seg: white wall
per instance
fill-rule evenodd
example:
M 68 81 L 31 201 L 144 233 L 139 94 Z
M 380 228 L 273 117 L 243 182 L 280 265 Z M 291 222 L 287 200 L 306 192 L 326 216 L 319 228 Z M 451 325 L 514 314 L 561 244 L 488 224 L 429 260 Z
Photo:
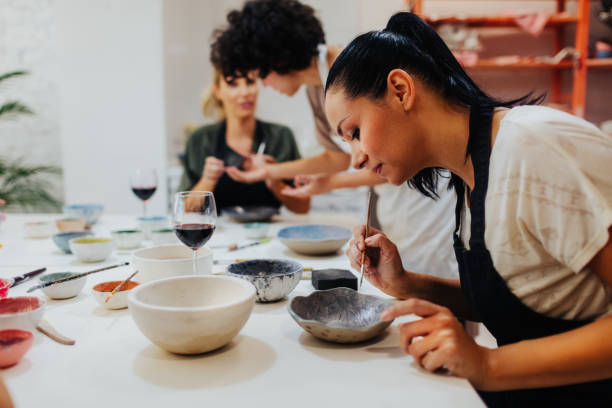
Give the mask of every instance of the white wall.
M 58 44 L 61 127 L 66 203 L 97 202 L 104 204 L 108 213 L 141 213 L 141 202 L 130 192 L 129 175 L 135 167 L 153 167 L 157 169 L 159 178 L 158 190 L 148 204 L 151 213 L 166 213 L 165 169 L 166 165 L 166 139 L 165 135 L 162 49 L 162 0 L 56 0 L 55 5 Z

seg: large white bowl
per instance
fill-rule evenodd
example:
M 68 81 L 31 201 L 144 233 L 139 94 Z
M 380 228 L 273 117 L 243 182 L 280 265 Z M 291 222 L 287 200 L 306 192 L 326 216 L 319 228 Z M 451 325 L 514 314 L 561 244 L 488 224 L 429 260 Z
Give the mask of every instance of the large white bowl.
M 132 254 L 134 268 L 139 271 L 138 276 L 138 280 L 143 283 L 166 278 L 178 276 L 194 275 L 193 270 L 192 261 L 193 251 L 184 245 L 161 245 L 159 246 L 137 250 Z M 203 247 L 197 251 L 196 263 L 197 267 L 197 274 L 202 275 L 211 274 L 213 262 L 212 252 L 209 248 Z
M 136 324 L 142 333 L 156 345 L 167 351 L 180 354 L 199 354 L 217 349 L 227 344 L 239 333 L 251 314 L 255 301 L 255 289 L 252 284 L 242 279 L 225 276 L 184 276 L 165 279 L 141 285 L 132 290 L 128 298 L 129 309 Z

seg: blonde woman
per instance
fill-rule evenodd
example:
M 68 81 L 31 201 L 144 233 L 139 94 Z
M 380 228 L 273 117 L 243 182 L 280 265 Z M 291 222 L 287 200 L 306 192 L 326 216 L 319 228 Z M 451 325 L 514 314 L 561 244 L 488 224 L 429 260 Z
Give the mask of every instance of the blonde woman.
M 181 191 L 192 190 L 213 191 L 218 209 L 222 212 L 224 208 L 237 205 L 246 206 L 266 206 L 279 207 L 283 205 L 295 213 L 307 213 L 310 207 L 310 199 L 286 197 L 280 193 L 286 183 L 280 180 L 267 180 L 251 184 L 236 182 L 225 174 L 225 168 L 234 166 L 248 170 L 256 161 L 279 162 L 295 160 L 300 158 L 297 145 L 290 129 L 281 125 L 257 120 L 255 116 L 258 88 L 255 75 L 239 78 L 224 78 L 215 69 L 212 85 L 204 100 L 203 109 L 205 115 L 215 114 L 220 121 L 201 127 L 192 134 L 186 146 L 184 161 L 184 171 L 180 185 Z

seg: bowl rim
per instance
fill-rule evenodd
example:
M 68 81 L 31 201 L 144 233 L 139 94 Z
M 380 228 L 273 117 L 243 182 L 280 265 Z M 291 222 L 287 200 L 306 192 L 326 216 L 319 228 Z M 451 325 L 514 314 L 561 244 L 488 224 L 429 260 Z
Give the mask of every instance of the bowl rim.
M 251 259 L 240 262 L 236 262 L 229 265 L 225 273 L 234 276 L 243 278 L 261 278 L 281 276 L 287 276 L 300 273 L 301 271 L 303 274 L 303 266 L 298 262 L 293 260 L 287 259 L 263 258 L 254 258 L 256 259 Z M 292 264 L 296 269 L 289 272 L 283 273 L 278 273 L 268 274 L 261 276 L 247 275 L 231 272 L 230 269 L 233 265 L 244 264 L 256 262 L 261 262 L 259 261 L 276 262 L 284 262 Z
M 249 300 L 250 299 L 255 300 L 256 294 L 256 290 L 253 284 L 243 279 L 231 276 L 217 275 L 190 275 L 188 276 L 176 276 L 148 282 L 139 285 L 129 291 L 128 299 L 128 303 L 137 305 L 138 307 L 163 312 L 201 312 L 234 306 Z M 201 279 L 224 280 L 232 281 L 238 284 L 242 287 L 247 290 L 247 295 L 233 301 L 214 305 L 194 307 L 164 306 L 154 305 L 140 300 L 136 298 L 141 291 L 145 290 L 154 285 L 171 281 L 189 280 L 191 279 Z
M 0 313 L 0 318 L 6 318 L 18 316 L 22 316 L 33 313 L 41 309 L 45 308 L 47 302 L 44 299 L 37 296 L 16 296 L 12 297 L 7 297 L 0 300 L 1 303 L 7 299 L 28 298 L 36 298 L 40 304 L 37 308 L 27 311 L 12 313 Z
M 133 228 L 131 229 L 119 229 L 113 230 L 111 231 L 111 235 L 123 235 L 121 234 L 130 235 L 143 234 L 142 230 L 137 228 Z
M 97 294 L 109 294 L 113 291 L 104 291 L 96 290 L 95 288 L 100 285 L 108 283 L 112 283 L 117 282 L 117 286 L 123 282 L 123 280 L 110 280 L 108 281 L 104 281 L 96 283 L 95 285 L 91 287 L 91 292 Z M 139 281 L 130 280 L 130 284 L 131 283 L 133 282 L 137 284 L 133 288 L 124 290 L 120 290 L 120 291 L 115 293 L 115 296 L 121 293 L 128 294 L 137 287 L 142 285 Z
M 133 252 L 132 255 L 133 259 L 136 260 L 148 262 L 162 263 L 175 262 L 178 260 L 182 261 L 187 260 L 191 262 L 193 257 L 179 258 L 173 258 L 159 259 L 143 257 L 139 253 L 149 250 L 157 249 L 161 247 L 178 247 L 189 248 L 182 244 L 163 244 L 145 248 L 141 248 Z M 195 259 L 199 259 L 208 257 L 212 257 L 213 253 L 211 249 L 203 245 L 197 252 L 199 252 L 204 249 L 207 251 L 203 254 L 197 254 Z
M 0 336 L 1 338 L 3 334 L 19 334 L 20 336 L 19 338 L 21 342 L 26 342 L 32 340 L 33 340 L 34 335 L 32 331 L 28 330 L 18 329 L 13 328 L 9 328 L 7 329 L 1 329 L 0 332 Z
M 52 272 L 43 274 L 37 278 L 39 281 L 45 283 L 50 281 L 46 280 L 41 279 L 47 277 L 54 275 L 61 274 L 69 274 L 65 277 L 72 276 L 80 274 L 76 272 L 64 271 L 63 272 L 59 271 L 60 272 Z M 83 276 L 82 278 L 73 279 L 73 281 L 79 281 L 83 278 L 87 279 L 87 276 Z M 64 282 L 67 283 L 69 282 Z M 45 289 L 47 288 L 42 288 Z
M 88 208 L 101 209 L 105 208 L 103 204 L 91 203 L 84 203 L 80 204 L 67 204 L 63 206 L 63 209 L 83 209 Z
M 351 238 L 352 234 L 351 230 L 345 227 L 329 224 L 305 224 L 301 225 L 288 226 L 283 228 L 278 231 L 277 236 L 281 241 L 285 240 L 286 241 L 301 242 L 305 241 L 310 242 L 326 242 L 343 240 L 345 241 Z M 312 238 L 298 238 L 282 237 L 281 234 L 284 231 L 288 230 L 307 226 L 328 227 L 332 227 L 347 231 L 347 237 L 326 238 L 322 239 Z
M 84 243 L 76 242 L 76 240 L 84 238 L 86 237 L 79 237 L 73 238 L 68 241 L 70 245 L 86 245 L 107 244 L 111 244 L 114 242 L 113 238 L 109 237 L 100 237 L 92 236 L 91 238 L 99 239 L 103 239 L 106 241 L 98 242 Z
M 65 231 L 59 232 L 53 235 L 54 238 L 62 238 L 66 236 L 75 234 L 79 234 L 79 236 L 77 237 L 73 237 L 76 238 L 80 238 L 87 235 L 93 235 L 93 232 L 92 232 L 88 230 L 75 230 L 73 231 Z
M 383 321 L 381 320 L 375 323 L 357 328 L 338 326 L 329 326 L 317 320 L 303 318 L 294 311 L 292 307 L 295 300 L 299 298 L 308 298 L 315 294 L 325 292 L 333 292 L 348 291 L 355 292 L 359 296 L 372 297 L 381 300 L 387 300 L 393 304 L 393 299 L 387 299 L 373 295 L 361 293 L 352 289 L 344 287 L 337 287 L 332 289 L 320 290 L 316 290 L 306 296 L 297 296 L 292 298 L 287 306 L 289 313 L 295 321 L 301 324 L 309 324 L 327 328 L 359 333 L 372 329 L 382 324 L 388 326 L 394 321 Z

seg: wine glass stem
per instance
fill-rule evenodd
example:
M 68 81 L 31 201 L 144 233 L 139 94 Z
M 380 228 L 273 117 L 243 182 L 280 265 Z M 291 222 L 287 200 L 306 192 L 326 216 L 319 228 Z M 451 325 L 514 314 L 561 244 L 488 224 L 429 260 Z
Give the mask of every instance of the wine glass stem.
M 197 265 L 196 258 L 197 250 L 193 250 L 192 262 L 193 270 L 193 274 L 196 275 L 198 274 L 197 269 Z
M 143 217 L 146 217 L 146 201 L 143 201 Z

